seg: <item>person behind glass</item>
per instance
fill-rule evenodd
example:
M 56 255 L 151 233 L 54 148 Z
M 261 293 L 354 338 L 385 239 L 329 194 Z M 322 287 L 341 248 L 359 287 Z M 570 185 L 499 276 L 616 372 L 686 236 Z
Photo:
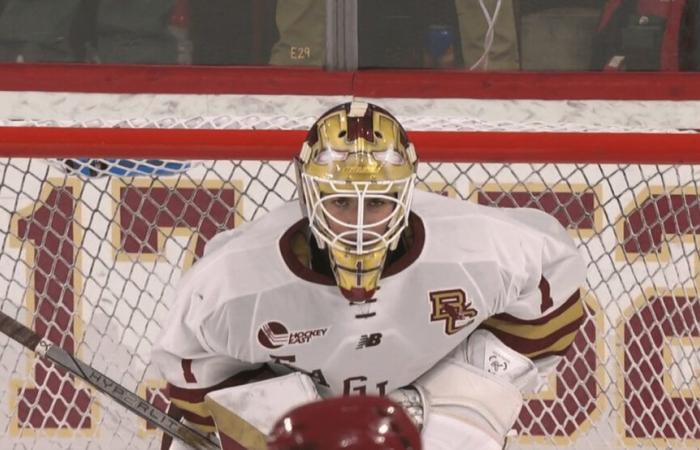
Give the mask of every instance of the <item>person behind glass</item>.
M 429 25 L 425 33 L 423 46 L 422 63 L 424 68 L 453 68 L 457 66 L 455 46 L 455 33 L 453 28 L 448 25 Z
M 463 67 L 470 70 L 518 70 L 520 66 L 514 4 L 514 0 L 453 0 L 458 23 L 458 31 L 452 30 L 453 39 L 459 39 Z M 277 3 L 276 22 L 280 37 L 277 43 L 273 46 L 270 64 L 281 65 L 308 65 L 319 66 L 323 65 L 325 56 L 325 0 L 286 0 Z M 430 52 L 436 48 L 426 44 L 424 48 L 423 67 L 456 67 L 455 46 L 450 49 L 436 55 Z M 373 8 L 372 2 L 361 0 L 359 7 Z M 397 2 L 396 8 L 402 8 L 401 2 Z
M 458 21 L 463 63 L 465 69 L 474 70 L 519 70 L 520 62 L 514 0 L 455 0 L 455 4 Z
M 101 0 L 97 2 L 82 0 L 6 0 L 0 16 L 0 61 L 29 62 L 80 62 L 173 64 L 177 62 L 176 39 L 170 29 L 170 20 L 176 0 Z
M 326 26 L 326 0 L 285 0 L 277 2 L 275 19 L 279 37 L 278 41 L 273 45 L 269 63 L 273 65 L 290 65 L 323 66 L 325 59 Z

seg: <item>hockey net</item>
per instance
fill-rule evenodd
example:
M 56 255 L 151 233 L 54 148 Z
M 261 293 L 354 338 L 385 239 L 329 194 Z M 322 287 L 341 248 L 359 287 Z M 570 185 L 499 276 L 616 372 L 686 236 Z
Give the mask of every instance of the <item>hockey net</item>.
M 0 309 L 159 406 L 167 405 L 159 374 L 150 364 L 149 353 L 168 314 L 177 280 L 202 254 L 206 243 L 219 231 L 231 229 L 297 197 L 290 159 L 296 148 L 286 146 L 271 160 L 256 160 L 256 153 L 235 145 L 241 134 L 218 144 L 219 159 L 201 160 L 202 149 L 229 130 L 241 130 L 248 138 L 299 143 L 316 115 L 301 117 L 258 116 L 116 121 L 3 121 L 3 134 L 25 144 L 14 147 L 14 155 L 0 160 Z M 490 131 L 482 140 L 517 150 L 540 138 L 559 144 L 557 163 L 520 153 L 515 164 L 481 151 L 450 153 L 449 162 L 418 144 L 420 188 L 487 205 L 540 208 L 556 217 L 572 234 L 589 266 L 584 294 L 587 318 L 573 346 L 542 393 L 528 399 L 516 425 L 520 435 L 510 444 L 516 448 L 668 448 L 700 446 L 700 304 L 698 294 L 700 212 L 697 165 L 668 163 L 667 153 L 639 155 L 644 164 L 621 160 L 638 151 L 625 139 L 644 130 L 539 124 L 487 123 L 476 120 L 399 114 L 407 129 L 426 141 L 443 132 L 452 147 L 475 150 L 469 131 Z M 0 423 L 4 448 L 33 449 L 159 448 L 160 433 L 83 383 L 75 380 L 6 339 L 0 339 Z M 597 164 L 597 144 L 609 134 L 621 151 Z M 678 130 L 657 130 L 641 138 L 671 143 Z M 129 131 L 158 130 L 162 146 Z M 121 153 L 101 148 L 122 136 Z M 513 130 L 532 133 L 507 140 Z M 282 133 L 265 136 L 264 129 Z M 168 143 L 180 150 L 168 152 Z M 35 154 L 52 158 L 26 158 Z

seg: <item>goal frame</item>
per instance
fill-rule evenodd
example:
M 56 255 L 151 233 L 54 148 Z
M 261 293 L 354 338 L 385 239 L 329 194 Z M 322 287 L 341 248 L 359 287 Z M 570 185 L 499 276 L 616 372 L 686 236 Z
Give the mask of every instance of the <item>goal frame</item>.
M 304 130 L 234 130 L 129 128 L 4 127 L 0 127 L 0 157 L 31 155 L 36 158 L 137 158 L 191 159 L 194 154 L 199 159 L 292 160 L 298 152 L 306 134 Z M 580 132 L 527 132 L 409 131 L 410 139 L 420 151 L 419 160 L 425 162 L 457 162 L 461 161 L 515 163 L 587 163 L 700 164 L 700 133 Z

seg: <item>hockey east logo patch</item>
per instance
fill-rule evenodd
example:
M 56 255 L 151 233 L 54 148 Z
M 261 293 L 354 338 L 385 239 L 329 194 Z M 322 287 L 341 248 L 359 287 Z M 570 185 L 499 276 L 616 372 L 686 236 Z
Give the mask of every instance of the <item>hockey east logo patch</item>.
M 258 342 L 264 347 L 270 349 L 277 349 L 286 345 L 305 344 L 316 338 L 325 336 L 329 327 L 293 331 L 289 331 L 285 325 L 276 321 L 268 321 L 259 327 L 257 335 Z

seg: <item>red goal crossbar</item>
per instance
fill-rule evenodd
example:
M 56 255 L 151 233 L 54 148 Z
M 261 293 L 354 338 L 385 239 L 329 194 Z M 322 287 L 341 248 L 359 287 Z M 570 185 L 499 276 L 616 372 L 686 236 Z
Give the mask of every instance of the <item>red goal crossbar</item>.
M 0 157 L 29 156 L 39 158 L 68 157 L 117 158 L 223 159 L 258 160 L 288 160 L 297 154 L 306 132 L 302 130 L 281 130 L 113 128 L 12 127 L 0 127 Z M 410 136 L 419 152 L 420 160 L 427 162 L 456 162 L 461 161 L 490 162 L 615 163 L 700 164 L 700 133 L 556 132 L 528 132 L 422 131 L 409 131 Z

